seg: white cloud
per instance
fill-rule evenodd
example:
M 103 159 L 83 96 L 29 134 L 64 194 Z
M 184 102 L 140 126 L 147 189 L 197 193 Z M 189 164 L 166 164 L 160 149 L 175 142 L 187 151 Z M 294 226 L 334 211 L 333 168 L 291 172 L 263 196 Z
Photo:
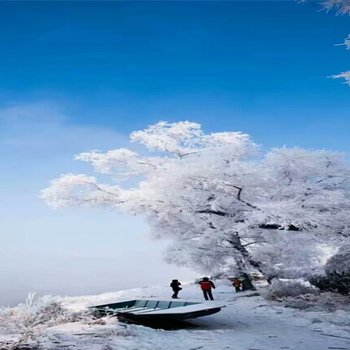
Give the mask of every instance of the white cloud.
M 127 136 L 104 128 L 79 124 L 74 124 L 71 119 L 67 116 L 55 105 L 47 102 L 43 102 L 32 104 L 11 106 L 0 110 L 0 146 L 2 151 L 10 152 L 17 152 L 17 156 L 24 155 L 32 152 L 33 157 L 46 155 L 52 157 L 63 154 L 70 154 L 84 150 L 97 147 L 104 148 L 116 147 L 127 141 Z

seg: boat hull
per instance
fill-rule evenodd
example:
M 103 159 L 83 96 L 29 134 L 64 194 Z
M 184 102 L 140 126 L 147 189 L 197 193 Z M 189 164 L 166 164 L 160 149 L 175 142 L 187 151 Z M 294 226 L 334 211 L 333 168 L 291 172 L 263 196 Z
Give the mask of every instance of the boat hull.
M 132 322 L 137 323 L 162 322 L 181 322 L 190 319 L 214 314 L 220 311 L 226 305 L 219 304 L 215 304 L 215 302 L 200 302 L 164 300 L 149 300 L 141 299 L 139 300 L 131 300 L 114 303 L 95 306 L 91 307 L 91 308 L 97 317 L 102 317 L 108 315 L 116 316 L 122 321 Z

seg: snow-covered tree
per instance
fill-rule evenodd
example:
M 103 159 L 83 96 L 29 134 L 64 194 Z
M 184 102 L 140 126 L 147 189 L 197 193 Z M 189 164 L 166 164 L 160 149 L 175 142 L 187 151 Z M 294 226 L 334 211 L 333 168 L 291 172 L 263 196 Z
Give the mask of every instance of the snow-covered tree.
M 145 129 L 131 133 L 131 140 L 146 147 L 145 153 L 140 154 L 125 148 L 103 152 L 93 151 L 79 154 L 76 159 L 90 163 L 97 175 L 69 174 L 54 180 L 49 188 L 43 190 L 42 196 L 48 204 L 55 208 L 71 206 L 107 206 L 133 214 L 147 216 L 154 237 L 171 239 L 172 243 L 166 256 L 168 261 L 212 273 L 222 272 L 245 271 L 253 267 L 268 275 L 282 274 L 293 269 L 299 274 L 310 274 L 319 265 L 320 247 L 324 244 L 336 246 L 348 240 L 350 235 L 350 223 L 349 168 L 340 154 L 329 151 L 281 148 L 262 153 L 247 134 L 239 132 L 221 132 L 205 134 L 199 124 L 184 121 L 176 123 L 160 122 Z

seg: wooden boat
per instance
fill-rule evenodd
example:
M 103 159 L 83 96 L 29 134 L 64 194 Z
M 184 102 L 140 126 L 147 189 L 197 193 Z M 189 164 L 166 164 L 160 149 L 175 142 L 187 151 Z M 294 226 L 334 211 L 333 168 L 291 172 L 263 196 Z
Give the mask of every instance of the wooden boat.
M 219 312 L 225 305 L 213 301 L 207 302 L 201 302 L 165 300 L 157 300 L 139 299 L 137 300 L 131 300 L 101 305 L 90 307 L 97 316 L 114 315 L 122 319 L 128 320 L 140 323 L 144 322 L 175 321 L 181 321 L 189 319 L 213 314 Z

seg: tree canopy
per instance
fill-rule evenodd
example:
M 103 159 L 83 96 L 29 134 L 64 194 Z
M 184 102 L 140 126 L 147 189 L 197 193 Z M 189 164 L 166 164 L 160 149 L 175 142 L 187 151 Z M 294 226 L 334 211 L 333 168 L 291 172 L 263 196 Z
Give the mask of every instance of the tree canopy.
M 145 216 L 155 237 L 159 238 L 168 237 L 172 242 L 166 255 L 168 261 L 212 273 L 243 271 L 255 268 L 267 275 L 291 276 L 295 277 L 312 274 L 319 270 L 326 247 L 337 247 L 348 241 L 350 236 L 350 219 L 348 214 L 350 206 L 349 167 L 342 154 L 324 150 L 309 150 L 298 148 L 278 148 L 263 152 L 251 139 L 249 135 L 239 132 L 204 133 L 199 124 L 185 121 L 176 123 L 160 122 L 143 130 L 133 132 L 130 136 L 131 142 L 143 145 L 145 150 L 138 153 L 134 150 L 123 148 L 103 152 L 91 151 L 77 155 L 75 159 L 92 164 L 95 174 L 66 174 L 53 181 L 51 186 L 42 191 L 42 196 L 47 203 L 55 208 L 71 206 L 106 206 L 132 214 Z

